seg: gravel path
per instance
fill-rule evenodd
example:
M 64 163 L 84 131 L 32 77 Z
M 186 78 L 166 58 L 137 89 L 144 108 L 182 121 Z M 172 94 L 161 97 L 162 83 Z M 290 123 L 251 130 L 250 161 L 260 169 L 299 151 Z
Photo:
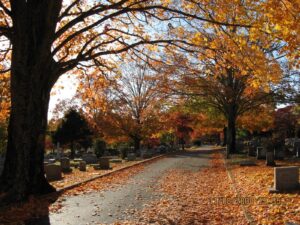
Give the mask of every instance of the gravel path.
M 76 196 L 67 197 L 63 207 L 60 213 L 50 214 L 48 218 L 44 218 L 38 221 L 33 221 L 26 223 L 31 225 L 35 224 L 44 225 L 42 224 L 61 225 L 76 225 L 99 224 L 108 224 L 123 220 L 129 220 L 133 218 L 132 214 L 137 210 L 141 210 L 148 202 L 161 197 L 161 193 L 155 191 L 158 180 L 171 169 L 183 169 L 196 171 L 203 167 L 208 166 L 209 160 L 209 154 L 213 151 L 208 147 L 203 147 L 191 152 L 184 152 L 168 156 L 146 166 L 144 170 L 131 178 L 124 184 L 118 186 L 110 190 Z

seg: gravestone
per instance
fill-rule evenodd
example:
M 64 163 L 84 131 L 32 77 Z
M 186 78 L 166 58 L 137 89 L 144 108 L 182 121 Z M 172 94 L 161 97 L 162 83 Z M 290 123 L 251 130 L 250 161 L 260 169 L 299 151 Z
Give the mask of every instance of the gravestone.
M 100 158 L 99 159 L 99 163 L 100 169 L 110 169 L 110 160 L 109 162 L 110 158 L 108 157 L 102 157 Z
M 50 158 L 49 157 L 48 162 L 53 164 L 54 162 L 55 164 L 56 160 L 55 158 Z
M 110 162 L 113 163 L 122 163 L 122 159 L 111 159 Z
M 148 150 L 144 149 L 142 150 L 141 151 L 141 158 L 146 159 L 151 158 L 151 155 L 150 150 L 146 151 Z
M 76 158 L 72 160 L 75 162 L 79 162 L 84 161 L 80 158 Z
M 266 165 L 269 166 L 276 166 L 276 164 L 274 158 L 274 153 L 272 152 L 267 152 L 266 155 Z
M 258 146 L 258 142 L 257 140 L 253 140 L 249 142 L 248 145 L 248 156 L 256 156 L 256 149 Z
M 82 160 L 79 162 L 79 170 L 82 171 L 86 171 L 86 162 Z
M 63 172 L 70 172 L 72 171 L 70 167 L 70 159 L 66 157 L 62 157 L 60 161 L 61 165 L 61 168 Z
M 294 142 L 293 151 L 294 151 L 297 158 L 300 158 L 300 142 L 296 141 L 298 142 Z
M 87 153 L 89 154 L 83 154 L 82 156 L 82 160 L 83 160 L 88 164 L 94 164 L 98 162 L 98 159 L 96 155 L 91 153 Z
M 291 166 L 289 167 L 278 167 L 274 168 L 274 187 L 269 190 L 272 193 L 282 192 L 295 190 L 299 189 L 299 167 L 295 166 Z
M 263 147 L 257 147 L 257 149 L 256 147 L 257 151 L 256 155 L 257 159 L 265 159 L 266 157 L 266 149 Z
M 283 160 L 285 156 L 285 148 L 284 141 L 275 141 L 274 150 L 273 148 L 274 152 L 275 159 Z
M 92 154 L 94 154 L 94 149 L 90 147 L 87 148 L 87 153 Z
M 135 153 L 129 153 L 127 156 L 127 160 L 129 161 L 133 161 L 136 160 L 136 156 Z
M 50 181 L 61 180 L 62 178 L 62 173 L 61 166 L 59 165 L 51 164 L 47 164 L 49 165 L 45 165 L 44 168 L 47 180 Z

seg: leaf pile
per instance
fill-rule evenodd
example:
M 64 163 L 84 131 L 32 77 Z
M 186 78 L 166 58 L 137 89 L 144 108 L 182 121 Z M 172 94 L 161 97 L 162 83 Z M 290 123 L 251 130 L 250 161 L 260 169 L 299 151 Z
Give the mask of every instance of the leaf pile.
M 160 191 L 164 192 L 164 197 L 157 201 L 151 203 L 140 213 L 138 221 L 126 222 L 121 224 L 179 224 L 183 225 L 194 224 L 247 224 L 242 210 L 240 206 L 236 204 L 222 204 L 215 200 L 219 197 L 235 198 L 235 194 L 231 187 L 231 183 L 229 179 L 220 154 L 215 154 L 212 160 L 212 164 L 209 168 L 205 168 L 195 172 L 184 170 L 171 170 L 160 182 Z

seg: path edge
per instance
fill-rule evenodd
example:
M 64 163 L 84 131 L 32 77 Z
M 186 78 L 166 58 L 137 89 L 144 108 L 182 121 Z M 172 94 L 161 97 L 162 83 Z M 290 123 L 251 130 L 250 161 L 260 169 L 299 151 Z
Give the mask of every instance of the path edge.
M 227 153 L 223 154 L 224 165 L 228 176 L 232 184 L 232 188 L 237 195 L 237 196 L 241 196 L 238 190 L 237 191 L 236 182 L 235 183 L 234 178 L 230 168 L 229 167 L 226 158 L 226 154 Z M 254 225 L 256 224 L 250 213 L 247 210 L 243 204 L 240 204 L 241 207 L 243 211 L 244 216 L 247 221 L 249 225 Z

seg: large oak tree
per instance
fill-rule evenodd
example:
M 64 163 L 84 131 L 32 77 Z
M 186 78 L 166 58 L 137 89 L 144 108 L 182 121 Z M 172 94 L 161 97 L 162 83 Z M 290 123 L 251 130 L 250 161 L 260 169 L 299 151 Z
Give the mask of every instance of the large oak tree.
M 54 191 L 45 178 L 43 168 L 43 162 L 44 146 L 48 107 L 51 89 L 61 75 L 78 67 L 95 65 L 105 67 L 105 56 L 124 52 L 143 44 L 155 44 L 159 43 L 172 44 L 171 40 L 153 39 L 153 35 L 143 32 L 143 24 L 150 26 L 150 18 L 155 18 L 155 22 L 169 20 L 174 16 L 178 17 L 179 10 L 168 6 L 168 1 L 149 1 L 145 0 L 139 1 L 126 0 L 114 1 L 95 1 L 75 0 L 71 1 L 55 0 L 0 0 L 0 31 L 1 41 L 6 42 L 4 46 L 11 56 L 11 111 L 8 132 L 8 144 L 4 169 L 0 179 L 1 191 L 7 192 L 7 200 L 21 200 L 32 194 L 41 194 Z M 202 18 L 194 15 L 194 17 L 203 21 L 213 21 L 210 19 Z M 173 14 L 167 15 L 166 10 Z M 188 16 L 185 12 L 182 16 Z
M 0 0 L 0 38 L 6 55 L 11 56 L 11 68 L 10 72 L 11 82 L 11 111 L 8 130 L 8 144 L 4 169 L 0 179 L 1 190 L 8 193 L 7 198 L 11 200 L 21 200 L 32 194 L 40 194 L 49 192 L 54 190 L 48 183 L 44 177 L 43 164 L 44 145 L 48 106 L 51 89 L 61 75 L 78 67 L 82 68 L 94 64 L 106 68 L 106 55 L 118 54 L 143 44 L 156 44 L 161 43 L 167 45 L 175 42 L 169 40 L 155 39 L 153 34 L 143 31 L 144 26 L 150 27 L 159 21 L 167 21 L 171 19 L 186 17 L 193 18 L 203 22 L 210 22 L 220 25 L 240 26 L 243 21 L 222 22 L 222 17 L 213 17 L 203 9 L 207 1 L 179 1 L 147 0 L 92 1 L 84 0 Z M 189 7 L 189 3 L 199 10 L 195 13 Z M 183 10 L 178 10 L 178 2 Z M 151 24 L 150 18 L 154 19 Z

